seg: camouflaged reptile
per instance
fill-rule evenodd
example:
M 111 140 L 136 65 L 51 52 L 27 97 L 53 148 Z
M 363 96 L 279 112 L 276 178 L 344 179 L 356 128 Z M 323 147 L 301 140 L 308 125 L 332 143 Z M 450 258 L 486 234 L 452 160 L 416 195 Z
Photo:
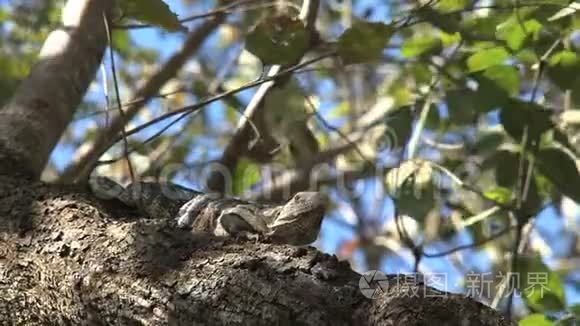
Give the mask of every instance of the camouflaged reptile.
M 199 232 L 207 232 L 219 236 L 232 236 L 245 235 L 263 237 L 277 243 L 283 243 L 295 245 L 306 245 L 316 240 L 324 214 L 327 202 L 319 192 L 299 192 L 284 204 L 276 205 L 244 201 L 240 199 L 223 197 L 214 193 L 204 193 L 189 189 L 172 183 L 136 182 L 125 188 L 107 177 L 93 177 L 90 181 L 92 191 L 99 197 L 105 199 L 117 198 L 126 205 L 137 209 L 142 213 L 152 218 L 175 218 L 178 228 L 190 228 Z

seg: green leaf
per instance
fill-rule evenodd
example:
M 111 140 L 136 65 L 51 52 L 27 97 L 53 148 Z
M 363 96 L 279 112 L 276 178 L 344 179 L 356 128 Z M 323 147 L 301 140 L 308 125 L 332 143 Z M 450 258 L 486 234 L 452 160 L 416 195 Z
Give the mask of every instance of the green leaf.
M 261 176 L 260 166 L 247 159 L 243 159 L 239 162 L 234 174 L 234 178 L 233 191 L 235 195 L 241 195 L 252 186 L 256 184 L 260 180 Z
M 433 177 L 433 170 L 431 166 L 428 162 L 419 160 L 404 161 L 398 168 L 394 168 L 389 171 L 385 177 L 385 181 L 386 187 L 394 200 L 399 214 L 407 215 L 419 221 L 423 221 L 426 216 L 435 204 Z
M 523 211 L 527 213 L 527 218 L 531 218 L 532 216 L 536 215 L 543 206 L 544 200 L 541 196 L 540 193 L 537 180 L 538 179 L 537 175 L 533 172 L 531 181 L 529 185 L 527 196 L 523 204 Z M 529 165 L 527 164 L 524 166 L 526 167 Z M 521 222 L 528 222 L 526 220 Z
M 428 85 L 431 83 L 433 76 L 433 72 L 428 65 L 419 63 L 414 63 L 406 67 L 404 72 L 405 76 L 411 75 L 417 84 L 422 85 Z
M 472 100 L 475 110 L 479 112 L 486 113 L 492 110 L 503 107 L 508 103 L 510 96 L 510 92 L 515 92 L 517 87 L 519 89 L 519 76 L 516 77 L 509 67 L 503 66 L 494 66 L 484 71 L 468 75 L 478 82 L 477 89 L 472 95 L 473 99 Z
M 573 314 L 580 320 L 580 304 L 575 304 L 571 306 L 566 310 L 568 310 Z
M 404 57 L 410 58 L 420 56 L 424 54 L 430 54 L 435 52 L 439 52 L 442 48 L 442 43 L 440 39 L 434 36 L 430 35 L 423 35 L 406 40 L 403 44 L 401 50 Z
M 520 84 L 520 74 L 518 70 L 512 66 L 502 65 L 500 66 L 494 66 L 484 71 L 483 76 L 490 80 L 494 82 L 497 87 L 505 91 L 506 94 L 512 96 L 519 94 Z
M 390 85 L 388 89 L 388 93 L 395 101 L 394 105 L 397 106 L 408 105 L 414 101 L 414 95 L 409 88 L 405 86 L 402 82 L 395 82 Z
M 450 34 L 442 31 L 440 36 L 443 44 L 443 46 L 447 47 L 457 43 L 460 42 L 462 38 L 460 33 L 458 32 L 452 33 Z
M 500 203 L 505 204 L 509 203 L 512 198 L 512 192 L 510 189 L 502 187 L 498 187 L 494 189 L 484 192 L 485 197 L 486 197 L 492 200 Z
M 247 35 L 245 46 L 246 50 L 258 57 L 264 65 L 291 65 L 299 62 L 309 48 L 310 40 L 310 34 L 301 21 L 289 16 L 275 16 L 259 24 Z
M 128 31 L 124 30 L 114 30 L 113 32 L 112 39 L 113 47 L 122 58 L 127 59 L 131 51 L 132 43 L 130 35 Z
M 505 141 L 504 133 L 496 131 L 483 131 L 479 136 L 476 141 L 475 148 L 477 148 L 478 152 L 483 154 L 489 152 L 495 152 L 500 145 Z
M 554 325 L 554 323 L 541 314 L 532 314 L 528 316 L 527 316 L 519 321 L 519 326 L 550 326 Z
M 494 38 L 495 40 L 495 34 L 497 30 L 497 26 L 503 22 L 505 15 L 495 15 L 474 15 L 466 16 L 461 22 L 462 29 L 468 31 L 484 36 L 489 39 Z
M 557 65 L 561 65 L 565 67 L 570 67 L 578 65 L 580 61 L 580 60 L 575 52 L 568 50 L 563 50 L 561 51 L 556 53 L 552 55 L 549 59 L 549 65 L 552 66 Z
M 550 119 L 551 115 L 551 111 L 547 110 L 540 106 L 532 103 L 524 102 L 517 100 L 511 100 L 509 106 L 503 108 L 500 112 L 500 122 L 509 135 L 521 142 L 521 138 L 526 125 L 528 126 L 528 140 L 539 139 L 543 133 L 555 127 Z
M 499 187 L 499 193 L 495 188 L 491 194 L 485 193 L 492 198 L 503 203 L 507 203 L 502 200 L 511 199 L 511 191 L 516 189 L 520 160 L 521 159 L 519 153 L 510 149 L 503 149 L 498 151 L 495 155 L 485 162 L 486 166 L 491 165 L 494 171 L 495 179 Z M 526 216 L 531 216 L 535 215 L 542 205 L 544 201 L 539 192 L 537 179 L 537 175 L 533 173 L 525 200 L 523 204 L 523 211 L 530 214 Z M 527 171 L 529 163 L 526 159 L 524 163 L 524 171 Z M 509 190 L 510 198 L 506 198 L 508 193 L 503 190 Z M 501 195 L 506 195 L 505 197 L 501 197 Z
M 547 69 L 547 74 L 558 87 L 563 90 L 572 89 L 573 91 L 580 86 L 580 58 L 574 51 L 567 50 L 554 53 L 549 59 Z
M 447 13 L 442 13 L 439 11 L 435 10 L 429 6 L 422 6 L 417 12 L 417 16 L 429 22 L 439 29 L 447 33 L 453 33 L 461 31 L 460 25 L 461 21 L 461 12 Z
M 436 130 L 441 126 L 441 121 L 440 112 L 438 106 L 434 104 L 432 104 L 427 115 L 427 117 L 425 123 L 425 127 L 429 129 Z
M 466 89 L 462 89 L 458 90 L 451 90 L 447 92 L 445 98 L 447 105 L 450 119 L 456 124 L 461 125 L 469 124 L 474 122 L 477 114 L 477 99 L 473 91 Z
M 542 24 L 533 18 L 522 23 L 517 17 L 513 16 L 497 27 L 496 37 L 501 40 L 505 40 L 510 49 L 516 51 L 522 48 L 526 41 L 531 37 L 535 39 L 542 28 Z
M 409 139 L 412 132 L 413 116 L 412 108 L 409 106 L 405 106 L 395 110 L 391 113 L 386 116 L 387 131 L 384 136 L 390 137 L 390 144 L 395 145 L 398 147 L 403 145 L 407 143 Z
M 306 111 L 304 96 L 299 84 L 295 81 L 291 81 L 281 86 L 272 89 L 264 101 L 266 108 L 271 108 L 264 113 L 264 119 L 270 128 L 272 133 L 283 138 L 293 131 L 296 125 L 305 125 L 309 117 L 309 113 Z
M 532 66 L 538 63 L 538 56 L 534 49 L 530 47 L 527 48 L 524 48 L 518 51 L 516 55 L 515 54 L 515 59 L 520 63 L 526 66 Z
M 382 57 L 383 52 L 395 30 L 392 26 L 381 23 L 363 22 L 356 22 L 339 37 L 338 42 L 338 53 L 344 64 L 351 64 L 373 62 L 379 61 Z
M 179 21 L 177 15 L 171 11 L 168 5 L 161 0 L 122 0 L 120 3 L 121 8 L 126 16 L 143 22 L 161 27 L 169 31 L 178 31 L 186 29 Z
M 442 12 L 451 12 L 458 11 L 463 9 L 473 1 L 467 0 L 440 0 L 437 5 L 437 9 Z
M 541 256 L 521 256 L 517 258 L 517 275 L 519 279 L 521 293 L 523 298 L 530 307 L 536 311 L 562 311 L 565 307 L 565 296 L 563 283 L 559 275 L 548 268 L 542 261 Z
M 570 141 L 567 134 L 561 130 L 559 129 L 554 129 L 553 131 L 552 138 L 551 140 L 560 145 L 563 146 L 569 150 L 573 153 L 576 153 L 576 149 Z
M 1 23 L 8 20 L 11 16 L 11 14 L 4 8 L 0 8 L 0 23 Z
M 575 158 L 565 150 L 557 147 L 548 147 L 540 150 L 537 155 L 538 157 L 538 170 L 549 179 L 560 192 L 580 204 L 580 177 L 576 163 Z
M 510 189 L 514 189 L 515 183 L 516 185 L 518 166 L 519 168 L 519 154 L 516 152 L 508 150 L 500 150 L 494 155 L 493 161 L 495 164 L 495 174 L 496 182 L 500 187 Z
M 493 66 L 503 64 L 510 56 L 506 49 L 502 47 L 492 47 L 494 48 L 485 49 L 477 52 L 470 56 L 467 60 L 467 64 L 470 72 L 481 71 Z

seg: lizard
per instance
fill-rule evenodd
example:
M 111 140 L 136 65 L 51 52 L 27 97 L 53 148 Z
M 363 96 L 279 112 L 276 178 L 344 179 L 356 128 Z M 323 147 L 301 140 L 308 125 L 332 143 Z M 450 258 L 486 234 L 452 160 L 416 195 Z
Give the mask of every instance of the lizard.
M 135 208 L 140 212 L 151 218 L 162 218 L 175 219 L 178 228 L 210 233 L 219 236 L 245 236 L 253 238 L 263 238 L 275 243 L 281 243 L 293 245 L 307 245 L 316 240 L 326 208 L 326 200 L 323 195 L 318 192 L 305 191 L 296 193 L 292 198 L 282 205 L 267 204 L 246 201 L 236 198 L 224 197 L 216 193 L 205 193 L 197 191 L 169 182 L 134 182 L 125 187 L 106 177 L 92 177 L 89 181 L 90 188 L 95 195 L 102 199 L 111 199 L 116 198 L 129 207 Z

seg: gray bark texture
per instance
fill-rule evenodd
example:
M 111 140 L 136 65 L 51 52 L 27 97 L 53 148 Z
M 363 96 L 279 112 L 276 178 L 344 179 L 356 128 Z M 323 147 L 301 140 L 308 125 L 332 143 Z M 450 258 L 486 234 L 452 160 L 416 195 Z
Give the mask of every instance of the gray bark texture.
M 176 229 L 172 221 L 140 218 L 130 209 L 114 201 L 100 201 L 79 186 L 56 186 L 0 175 L 0 324 L 35 325 L 245 325 L 513 325 L 497 312 L 473 300 L 460 295 L 438 292 L 421 284 L 390 282 L 388 291 L 371 300 L 363 296 L 359 288 L 360 276 L 351 270 L 348 264 L 314 249 L 217 238 Z

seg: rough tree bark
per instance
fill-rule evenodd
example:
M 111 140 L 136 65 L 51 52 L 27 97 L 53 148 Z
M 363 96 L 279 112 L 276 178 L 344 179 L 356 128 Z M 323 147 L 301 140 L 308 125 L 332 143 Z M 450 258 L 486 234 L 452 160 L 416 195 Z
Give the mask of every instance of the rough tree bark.
M 256 324 L 347 325 L 424 325 L 436 323 L 440 325 L 512 325 L 497 312 L 471 299 L 458 295 L 438 292 L 418 283 L 389 282 L 389 291 L 372 300 L 364 297 L 359 288 L 359 275 L 350 270 L 348 264 L 314 249 L 221 239 L 176 229 L 171 221 L 140 218 L 119 203 L 99 201 L 79 188 L 31 183 L 16 178 L 0 177 L 0 276 L 0 321 L 18 324 L 93 324 L 252 325 Z
M 69 0 L 64 17 L 64 27 L 47 40 L 38 64 L 7 106 L 0 111 L 0 324 L 116 324 L 218 324 L 391 325 L 421 325 L 436 323 L 443 325 L 510 325 L 497 312 L 461 295 L 442 294 L 419 284 L 391 284 L 388 292 L 374 300 L 365 299 L 358 287 L 359 275 L 350 270 L 347 264 L 313 249 L 220 239 L 176 229 L 172 221 L 141 218 L 119 203 L 99 201 L 80 186 L 47 185 L 36 181 L 58 139 L 74 113 L 98 66 L 106 45 L 103 15 L 114 5 L 112 0 Z

